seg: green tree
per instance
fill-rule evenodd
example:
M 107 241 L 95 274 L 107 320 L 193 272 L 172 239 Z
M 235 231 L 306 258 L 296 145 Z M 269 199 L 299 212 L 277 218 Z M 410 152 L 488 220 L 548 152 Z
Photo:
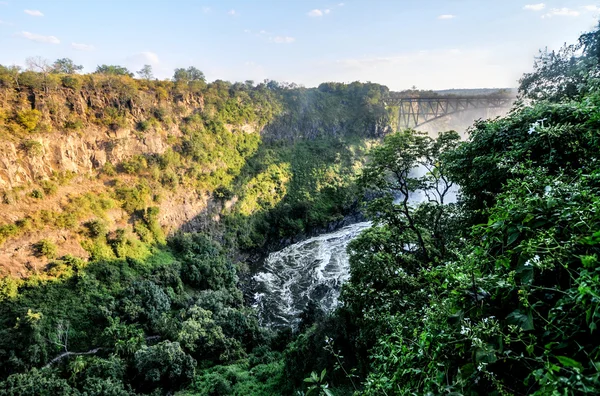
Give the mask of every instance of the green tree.
M 67 58 L 62 58 L 56 60 L 52 65 L 52 73 L 72 74 L 76 74 L 84 69 L 82 65 L 76 65 L 71 59 Z
M 65 379 L 60 378 L 53 374 L 35 369 L 23 374 L 14 374 L 10 376 L 4 381 L 0 382 L 0 394 L 17 396 L 18 395 L 28 396 L 41 395 L 77 395 L 80 393 L 71 387 Z
M 22 67 L 14 65 L 10 66 L 6 66 L 0 65 L 0 84 L 4 87 L 10 88 L 14 86 L 15 88 L 19 89 L 19 79 L 18 77 Z
M 456 147 L 460 139 L 456 132 L 442 132 L 436 140 L 432 139 L 424 134 L 412 131 L 406 131 L 387 136 L 382 145 L 372 150 L 369 155 L 372 161 L 365 167 L 359 182 L 362 186 L 376 194 L 376 198 L 367 204 L 367 210 L 376 223 L 392 227 L 402 232 L 402 243 L 414 245 L 403 249 L 409 256 L 413 256 L 427 265 L 431 262 L 443 259 L 446 250 L 448 232 L 447 225 L 447 216 L 453 205 L 446 205 L 453 183 L 450 179 L 442 155 Z M 418 190 L 426 197 L 422 204 L 416 205 L 410 203 L 410 195 Z
M 135 353 L 135 366 L 141 378 L 140 384 L 140 388 L 146 390 L 161 387 L 166 390 L 169 389 L 177 389 L 191 381 L 195 372 L 196 361 L 182 350 L 178 342 L 163 341 L 153 346 L 145 347 Z
M 147 80 L 151 80 L 154 78 L 153 73 L 152 66 L 147 64 L 143 66 L 143 68 L 141 70 L 137 71 L 138 75 L 143 79 Z
M 565 45 L 558 51 L 542 50 L 536 59 L 533 72 L 524 74 L 520 80 L 519 93 L 527 98 L 557 102 L 567 99 L 575 99 L 597 88 L 600 82 L 596 72 L 600 63 L 600 24 L 598 29 L 581 35 L 576 44 Z
M 43 87 L 45 92 L 49 92 L 50 88 L 55 87 L 54 80 L 50 75 L 53 69 L 48 60 L 43 58 L 39 56 L 29 57 L 26 60 L 27 70 L 30 71 L 39 73 L 42 75 Z
M 174 72 L 173 80 L 176 82 L 184 82 L 186 83 L 194 81 L 199 81 L 206 82 L 204 73 L 195 67 L 191 66 L 186 69 L 184 68 L 176 68 Z
M 126 76 L 133 77 L 134 75 L 133 73 L 128 70 L 128 69 L 122 66 L 116 65 L 110 65 L 102 64 L 104 65 L 99 65 L 94 73 L 99 74 L 111 75 Z

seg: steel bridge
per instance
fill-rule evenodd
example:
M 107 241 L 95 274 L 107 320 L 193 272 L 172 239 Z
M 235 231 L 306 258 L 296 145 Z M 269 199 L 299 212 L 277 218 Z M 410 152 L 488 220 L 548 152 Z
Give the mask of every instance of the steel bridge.
M 443 96 L 421 97 L 407 97 L 393 96 L 386 101 L 386 105 L 399 106 L 398 130 L 411 129 L 452 114 L 474 109 L 491 108 L 510 108 L 515 100 L 515 97 L 499 96 Z

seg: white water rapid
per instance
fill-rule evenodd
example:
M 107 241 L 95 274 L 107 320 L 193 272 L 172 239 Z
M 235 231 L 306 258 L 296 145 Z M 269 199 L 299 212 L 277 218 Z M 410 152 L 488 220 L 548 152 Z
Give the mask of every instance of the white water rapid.
M 275 327 L 294 326 L 299 323 L 299 316 L 310 300 L 318 302 L 325 311 L 329 312 L 337 307 L 341 285 L 349 279 L 349 262 L 346 250 L 348 243 L 359 235 L 361 231 L 371 226 L 371 222 L 363 222 L 350 225 L 331 233 L 323 234 L 289 246 L 277 252 L 269 254 L 259 271 L 253 277 L 255 284 L 254 306 L 258 311 L 261 324 Z M 409 201 L 413 206 L 427 200 L 426 195 L 421 191 L 414 191 L 409 196 Z M 456 202 L 457 187 L 453 186 L 445 199 L 445 203 Z M 425 172 L 424 167 L 416 168 L 412 177 L 422 176 Z
M 331 233 L 323 234 L 289 246 L 277 252 L 271 253 L 265 260 L 260 272 L 253 277 L 256 282 L 255 306 L 258 310 L 262 324 L 276 326 L 286 326 L 295 325 L 300 321 L 298 317 L 310 300 L 318 301 L 326 311 L 332 311 L 337 305 L 341 285 L 349 278 L 349 266 L 346 248 L 349 242 L 357 236 L 363 230 L 371 226 L 371 222 L 362 222 L 350 225 Z

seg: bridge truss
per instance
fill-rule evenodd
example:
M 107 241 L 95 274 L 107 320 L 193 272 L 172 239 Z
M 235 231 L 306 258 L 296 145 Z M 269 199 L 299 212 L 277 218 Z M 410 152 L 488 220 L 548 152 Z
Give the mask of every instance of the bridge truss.
M 399 108 L 398 130 L 411 129 L 452 114 L 474 109 L 489 108 L 510 108 L 515 99 L 514 97 L 497 97 L 475 96 L 470 97 L 460 96 L 454 97 L 402 97 L 394 98 L 386 104 L 400 107 Z

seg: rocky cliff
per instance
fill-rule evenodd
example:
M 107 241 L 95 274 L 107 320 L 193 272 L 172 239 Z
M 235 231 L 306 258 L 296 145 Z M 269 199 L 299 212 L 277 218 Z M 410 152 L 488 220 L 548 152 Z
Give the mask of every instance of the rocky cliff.
M 169 233 L 185 225 L 186 229 L 200 228 L 208 222 L 200 215 L 210 208 L 209 201 L 212 190 L 222 183 L 228 183 L 239 169 L 245 153 L 220 150 L 213 146 L 229 142 L 232 146 L 245 135 L 257 135 L 276 110 L 267 100 L 269 93 L 262 88 L 218 82 L 208 85 L 200 82 L 180 84 L 134 80 L 128 77 L 95 75 L 76 76 L 58 75 L 44 76 L 40 73 L 24 72 L 15 81 L 0 76 L 0 230 L 0 268 L 15 275 L 23 275 L 36 269 L 50 258 L 36 251 L 36 242 L 46 240 L 56 246 L 53 258 L 68 254 L 91 256 L 94 252 L 81 246 L 89 236 L 83 224 L 99 217 L 108 230 L 123 229 L 132 234 L 143 210 L 148 207 L 158 207 L 156 219 L 164 232 Z M 99 195 L 106 195 L 106 207 L 97 209 Z

